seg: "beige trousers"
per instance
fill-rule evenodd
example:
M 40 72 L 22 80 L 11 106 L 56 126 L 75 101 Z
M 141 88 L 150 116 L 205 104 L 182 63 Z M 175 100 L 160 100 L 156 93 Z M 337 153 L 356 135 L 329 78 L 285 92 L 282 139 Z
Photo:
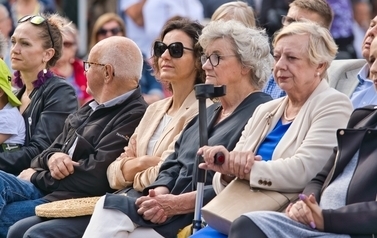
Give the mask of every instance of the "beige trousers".
M 92 216 L 90 222 L 85 231 L 83 238 L 101 238 L 105 237 L 118 238 L 138 238 L 142 237 L 155 238 L 164 238 L 152 228 L 138 227 L 133 223 L 129 217 L 122 212 L 114 209 L 103 209 L 104 204 L 105 196 L 102 196 L 97 202 Z

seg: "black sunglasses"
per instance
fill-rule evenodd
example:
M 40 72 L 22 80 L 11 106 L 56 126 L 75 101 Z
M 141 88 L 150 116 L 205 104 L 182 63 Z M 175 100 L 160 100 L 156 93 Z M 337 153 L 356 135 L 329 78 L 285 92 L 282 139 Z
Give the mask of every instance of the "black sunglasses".
M 111 32 L 112 35 L 116 35 L 121 32 L 121 29 L 118 27 L 114 27 L 116 28 L 107 29 L 101 28 L 97 31 L 97 35 L 107 35 L 108 32 Z
M 154 44 L 154 55 L 158 57 L 161 57 L 164 52 L 168 49 L 169 53 L 172 58 L 178 58 L 182 57 L 184 49 L 188 50 L 193 51 L 193 49 L 182 46 L 184 45 L 180 42 L 176 42 L 172 43 L 168 46 L 164 43 L 159 41 L 156 41 Z
M 51 40 L 52 46 L 51 48 L 54 48 L 54 43 L 51 32 L 49 24 L 47 20 L 43 17 L 39 15 L 26 15 L 18 20 L 18 23 L 22 23 L 28 21 L 29 19 L 31 23 L 35 25 L 39 25 L 45 22 L 46 22 L 47 27 L 49 35 Z

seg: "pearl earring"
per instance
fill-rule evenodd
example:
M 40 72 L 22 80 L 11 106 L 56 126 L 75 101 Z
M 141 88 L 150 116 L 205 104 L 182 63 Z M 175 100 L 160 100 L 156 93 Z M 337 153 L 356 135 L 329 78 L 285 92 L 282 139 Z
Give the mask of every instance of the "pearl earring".
M 318 71 L 317 74 L 318 78 L 320 75 L 320 73 Z

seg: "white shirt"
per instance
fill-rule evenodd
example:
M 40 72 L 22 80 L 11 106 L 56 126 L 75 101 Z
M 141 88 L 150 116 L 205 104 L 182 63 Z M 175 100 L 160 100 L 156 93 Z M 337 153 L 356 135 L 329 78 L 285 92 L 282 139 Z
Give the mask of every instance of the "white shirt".
M 17 107 L 13 107 L 8 102 L 2 110 L 0 110 L 0 134 L 9 134 L 12 136 L 3 143 L 13 144 L 17 144 L 24 145 L 25 139 L 25 123 L 24 119 L 19 111 Z

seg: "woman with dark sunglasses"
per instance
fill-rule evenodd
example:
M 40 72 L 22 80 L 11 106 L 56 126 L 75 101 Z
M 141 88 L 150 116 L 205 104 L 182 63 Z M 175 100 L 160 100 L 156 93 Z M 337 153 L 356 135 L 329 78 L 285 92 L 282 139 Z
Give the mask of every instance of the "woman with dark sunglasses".
M 44 15 L 37 15 L 33 16 L 25 16 L 20 19 L 16 28 L 11 38 L 11 65 L 15 73 L 14 83 L 20 89 L 16 96 L 21 100 L 21 105 L 19 109 L 25 121 L 26 127 L 26 134 L 25 143 L 19 150 L 10 152 L 0 152 L 0 170 L 17 175 L 25 169 L 29 168 L 31 160 L 49 146 L 62 131 L 65 119 L 68 115 L 76 110 L 78 105 L 74 90 L 64 79 L 56 76 L 49 70 L 61 56 L 62 48 L 62 35 L 61 31 L 64 26 L 57 15 L 46 16 Z
M 109 166 L 107 175 L 110 185 L 115 189 L 121 189 L 132 186 L 137 192 L 142 192 L 145 187 L 150 185 L 157 177 L 160 166 L 163 161 L 172 151 L 174 144 L 180 133 L 188 123 L 198 112 L 198 104 L 196 100 L 194 89 L 194 85 L 204 82 L 204 72 L 200 66 L 200 56 L 202 52 L 202 48 L 197 44 L 203 26 L 198 23 L 185 19 L 171 21 L 166 24 L 158 40 L 155 42 L 153 50 L 153 67 L 160 80 L 168 83 L 172 92 L 172 96 L 154 103 L 149 106 L 147 111 L 131 139 L 129 146 L 125 148 L 125 152 L 114 162 Z M 207 105 L 213 104 L 209 99 Z M 169 47 L 165 47 L 168 43 Z
M 169 155 L 161 166 L 156 180 L 148 186 L 145 186 L 139 198 L 132 197 L 133 192 L 127 192 L 127 196 L 115 194 L 103 196 L 97 203 L 93 215 L 84 235 L 85 237 L 176 237 L 179 230 L 192 223 L 194 215 L 195 199 L 196 193 L 193 189 L 192 178 L 196 170 L 195 161 L 199 147 L 199 120 L 196 116 L 184 130 L 175 144 L 174 152 Z M 223 33 L 218 40 L 214 39 L 215 35 L 210 33 L 206 26 L 203 30 L 207 34 L 202 34 L 199 38 L 200 45 L 204 48 L 205 55 L 201 57 L 197 55 L 198 67 L 202 67 L 205 71 L 207 84 L 226 85 L 226 95 L 218 98 L 218 102 L 207 108 L 208 145 L 216 145 L 220 144 L 229 149 L 233 149 L 240 136 L 241 132 L 257 106 L 270 100 L 270 96 L 259 91 L 271 72 L 272 64 L 272 58 L 267 36 L 262 31 L 246 27 L 241 24 L 226 26 L 228 30 L 222 31 L 224 23 L 218 26 L 217 30 Z M 184 42 L 167 35 L 163 41 L 155 43 L 154 53 L 162 58 L 175 56 L 172 63 L 192 52 L 198 46 L 192 47 Z M 204 204 L 213 198 L 215 194 L 211 185 L 214 172 L 207 173 L 206 187 L 204 193 Z M 168 61 L 162 60 L 162 68 L 157 74 L 174 75 L 174 65 Z M 232 30 L 234 26 L 239 30 Z M 198 58 L 202 58 L 201 64 Z
M 172 91 L 172 96 L 154 103 L 149 106 L 123 153 L 107 168 L 107 175 L 110 186 L 114 189 L 134 188 L 135 192 L 140 192 L 156 179 L 160 166 L 165 158 L 173 151 L 174 144 L 181 132 L 198 112 L 198 104 L 195 97 L 194 84 L 204 83 L 204 73 L 200 64 L 200 57 L 202 49 L 197 42 L 203 26 L 197 23 L 185 19 L 169 22 L 165 27 L 158 41 L 165 45 L 179 45 L 173 53 L 168 50 L 154 48 L 154 67 L 158 73 L 160 79 L 170 83 Z M 27 229 L 17 234 L 10 232 L 7 237 L 14 237 L 26 231 L 25 236 L 34 237 L 34 234 L 43 234 L 47 231 L 54 233 L 56 238 L 67 236 L 65 227 L 70 227 L 69 237 L 82 237 L 91 217 L 87 217 L 68 219 L 54 219 L 50 222 L 45 221 L 32 227 L 34 220 L 37 224 L 42 219 L 34 218 L 29 218 L 16 224 L 14 230 Z M 101 64 L 90 62 L 85 62 L 86 67 L 102 66 Z M 207 104 L 211 106 L 212 102 L 208 99 Z M 183 47 L 190 49 L 185 51 Z
M 90 37 L 89 49 L 91 49 L 95 44 L 104 39 L 111 36 L 124 36 L 126 35 L 126 31 L 124 21 L 115 13 L 105 13 L 98 18 L 94 24 L 92 30 Z

